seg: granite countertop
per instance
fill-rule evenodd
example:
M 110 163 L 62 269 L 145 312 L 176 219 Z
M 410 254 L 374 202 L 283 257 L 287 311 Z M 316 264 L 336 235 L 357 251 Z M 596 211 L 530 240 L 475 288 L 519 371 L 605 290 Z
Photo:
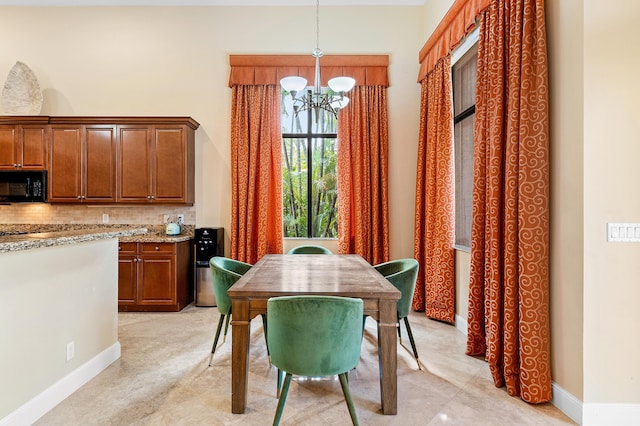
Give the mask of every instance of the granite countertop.
M 183 226 L 181 234 L 176 236 L 167 236 L 164 232 L 164 225 L 93 225 L 79 224 L 77 225 L 0 225 L 0 253 L 26 250 L 35 248 L 55 246 L 111 238 L 118 238 L 122 241 L 131 242 L 176 242 L 187 241 L 193 238 L 194 227 L 189 225 Z

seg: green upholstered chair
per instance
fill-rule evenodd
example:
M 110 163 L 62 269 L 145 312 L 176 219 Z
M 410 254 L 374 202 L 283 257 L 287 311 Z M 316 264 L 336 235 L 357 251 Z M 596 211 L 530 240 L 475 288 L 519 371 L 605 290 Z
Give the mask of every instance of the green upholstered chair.
M 294 375 L 319 377 L 338 375 L 353 424 L 358 425 L 356 413 L 349 389 L 347 375 L 359 362 L 362 339 L 363 301 L 359 299 L 331 296 L 302 295 L 277 297 L 269 299 L 267 305 L 267 318 L 269 326 L 267 337 L 268 345 L 271 350 L 271 361 L 278 369 L 278 388 L 280 387 L 282 370 L 286 373 L 279 396 L 279 400 L 273 424 L 278 425 L 281 417 L 293 374 Z
M 213 343 L 209 365 L 211 365 L 216 348 L 223 322 L 225 323 L 223 342 L 226 340 L 232 305 L 231 300 L 227 293 L 228 289 L 246 273 L 253 265 L 246 263 L 231 259 L 217 256 L 210 259 L 210 265 L 213 281 L 213 288 L 216 300 L 217 307 L 221 315 L 218 324 Z M 266 333 L 266 316 L 263 315 L 263 325 Z
M 405 325 L 416 361 L 420 370 L 421 368 L 417 351 L 408 318 L 415 288 L 419 265 L 415 259 L 408 258 L 404 259 L 395 260 L 375 265 L 374 268 L 379 272 L 401 292 L 401 297 L 397 303 L 398 329 L 399 342 L 402 343 L 402 338 L 399 320 L 404 320 Z
M 302 245 L 293 248 L 286 254 L 334 254 L 328 249 L 320 246 L 314 245 Z

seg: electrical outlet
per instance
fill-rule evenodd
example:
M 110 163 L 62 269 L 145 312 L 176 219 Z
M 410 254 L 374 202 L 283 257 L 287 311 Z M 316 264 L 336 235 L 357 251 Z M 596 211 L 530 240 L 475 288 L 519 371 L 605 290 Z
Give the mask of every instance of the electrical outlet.
M 109 215 L 105 213 L 105 214 L 102 215 L 102 222 L 105 223 L 109 223 Z
M 66 347 L 66 360 L 67 362 L 73 359 L 75 355 L 75 345 L 74 341 L 72 341 L 68 343 Z
M 178 214 L 177 217 L 178 218 L 178 222 L 180 225 L 184 225 L 184 214 Z

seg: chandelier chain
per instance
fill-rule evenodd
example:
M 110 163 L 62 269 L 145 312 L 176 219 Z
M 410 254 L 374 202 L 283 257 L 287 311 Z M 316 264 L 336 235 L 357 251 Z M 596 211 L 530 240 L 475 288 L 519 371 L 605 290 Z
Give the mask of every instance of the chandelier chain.
M 319 0 L 316 0 L 316 48 L 319 49 Z

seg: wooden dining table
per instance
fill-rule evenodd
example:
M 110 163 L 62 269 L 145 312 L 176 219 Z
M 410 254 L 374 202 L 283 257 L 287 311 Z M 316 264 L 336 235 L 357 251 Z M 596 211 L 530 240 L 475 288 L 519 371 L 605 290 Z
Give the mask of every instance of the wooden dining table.
M 247 401 L 250 335 L 250 319 L 267 312 L 267 300 L 272 297 L 291 295 L 329 295 L 358 298 L 363 300 L 364 314 L 370 316 L 378 321 L 378 348 L 382 413 L 387 414 L 397 414 L 397 302 L 402 294 L 359 255 L 311 255 L 301 254 L 291 255 L 269 254 L 264 256 L 227 291 L 232 303 L 232 412 L 239 414 L 244 413 Z

